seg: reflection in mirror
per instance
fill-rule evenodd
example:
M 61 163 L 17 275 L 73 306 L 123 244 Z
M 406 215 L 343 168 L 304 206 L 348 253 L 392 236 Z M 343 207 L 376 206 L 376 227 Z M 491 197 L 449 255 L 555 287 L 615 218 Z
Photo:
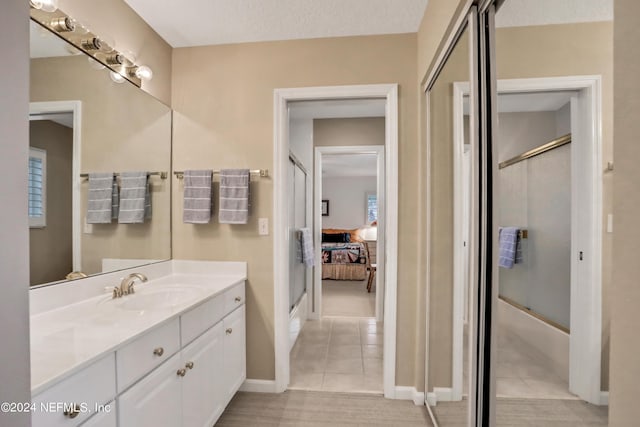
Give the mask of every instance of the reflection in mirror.
M 110 72 L 57 36 L 31 20 L 30 37 L 31 52 L 29 194 L 31 285 L 60 282 L 170 258 L 170 181 L 154 174 L 144 178 L 145 172 L 170 171 L 171 141 L 171 109 L 127 81 L 117 84 L 110 76 Z M 113 194 L 119 197 L 119 208 L 114 208 L 114 214 L 99 224 L 87 219 L 87 212 L 97 205 L 88 203 L 88 197 L 95 199 L 87 178 L 80 175 L 89 173 L 119 173 L 138 170 L 143 173 L 143 197 L 147 196 L 145 215 L 140 223 L 122 223 L 121 212 L 136 208 L 137 193 L 132 196 L 121 176 L 116 179 L 118 186 L 114 189 L 110 180 L 109 199 Z M 111 210 L 112 199 L 107 204 Z
M 506 0 L 496 14 L 497 128 L 493 149 L 500 167 L 492 171 L 498 190 L 494 197 L 495 220 L 500 229 L 493 238 L 500 255 L 496 262 L 498 297 L 496 301 L 497 335 L 492 353 L 496 363 L 495 376 L 497 395 L 496 424 L 504 426 L 525 423 L 545 425 L 551 412 L 554 423 L 566 425 L 607 425 L 606 393 L 608 389 L 608 311 L 606 295 L 609 285 L 610 236 L 602 231 L 602 212 L 611 212 L 611 174 L 603 171 L 612 154 L 613 0 L 582 1 L 575 9 L 567 6 L 569 2 Z
M 430 184 L 431 218 L 429 243 L 430 247 L 430 268 L 428 313 L 426 384 L 427 402 L 438 423 L 443 426 L 466 425 L 469 399 L 468 348 L 470 317 L 468 312 L 470 275 L 469 241 L 471 226 L 471 147 L 469 106 L 470 66 L 470 31 L 467 27 L 460 36 L 433 85 L 427 93 L 431 184 Z

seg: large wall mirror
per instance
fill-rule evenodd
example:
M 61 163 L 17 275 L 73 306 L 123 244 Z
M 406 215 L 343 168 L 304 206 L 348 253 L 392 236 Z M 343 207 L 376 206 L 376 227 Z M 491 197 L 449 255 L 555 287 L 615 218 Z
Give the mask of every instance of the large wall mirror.
M 171 168 L 171 109 L 126 80 L 121 78 L 38 23 L 31 21 L 30 38 L 31 55 L 29 189 L 30 243 L 30 259 L 31 285 L 50 284 L 163 260 L 171 258 L 170 207 L 170 180 L 166 178 Z M 95 201 L 111 197 L 112 213 L 107 217 L 90 212 L 102 205 Z M 142 219 L 126 220 L 127 212 L 137 210 L 141 205 L 144 210 Z M 99 173 L 109 175 L 104 181 L 112 190 L 101 189 Z M 144 177 L 136 180 L 128 177 L 127 172 L 138 172 Z

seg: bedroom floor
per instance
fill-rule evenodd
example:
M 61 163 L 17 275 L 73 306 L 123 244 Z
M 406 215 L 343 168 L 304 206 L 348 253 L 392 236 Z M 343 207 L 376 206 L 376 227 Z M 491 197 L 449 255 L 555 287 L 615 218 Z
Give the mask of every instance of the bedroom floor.
M 291 351 L 290 374 L 290 390 L 301 390 L 377 393 L 383 394 L 383 332 L 382 323 L 377 323 L 374 318 L 368 319 L 340 318 L 325 318 L 319 321 L 307 321 L 304 326 L 296 343 Z
M 360 317 L 375 317 L 375 284 L 369 294 L 366 290 L 367 280 L 359 281 L 322 280 L 322 316 L 329 316 Z

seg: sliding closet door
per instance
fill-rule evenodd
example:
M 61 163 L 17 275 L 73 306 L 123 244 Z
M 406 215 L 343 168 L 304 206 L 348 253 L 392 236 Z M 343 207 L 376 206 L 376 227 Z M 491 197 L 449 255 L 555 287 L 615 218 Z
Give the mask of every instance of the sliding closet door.
M 289 161 L 289 178 L 288 182 L 289 198 L 290 266 L 289 276 L 290 280 L 290 310 L 294 308 L 306 290 L 307 285 L 306 280 L 306 268 L 302 260 L 301 247 L 299 243 L 299 230 L 306 226 L 306 203 L 307 205 L 306 182 L 307 178 L 305 172 L 292 161 Z

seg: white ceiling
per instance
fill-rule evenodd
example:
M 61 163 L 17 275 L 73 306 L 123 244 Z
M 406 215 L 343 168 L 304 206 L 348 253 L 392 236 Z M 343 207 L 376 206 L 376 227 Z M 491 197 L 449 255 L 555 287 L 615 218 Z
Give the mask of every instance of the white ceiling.
M 59 56 L 77 55 L 81 52 L 79 51 L 56 35 L 32 21 L 29 21 L 29 47 L 31 51 L 31 58 L 51 58 Z
M 386 99 L 354 99 L 352 100 L 337 100 L 307 101 L 289 102 L 289 109 L 290 117 L 292 120 L 307 119 L 349 118 L 376 117 L 385 117 Z
M 322 177 L 344 177 L 367 176 L 377 176 L 377 154 L 340 154 L 330 155 L 326 154 L 322 156 Z
M 496 27 L 510 27 L 585 22 L 608 21 L 613 20 L 613 0 L 506 0 L 496 14 Z
M 428 0 L 192 0 L 170 1 L 146 0 L 124 0 L 173 47 L 180 47 L 265 41 L 364 35 L 407 33 L 417 32 Z

